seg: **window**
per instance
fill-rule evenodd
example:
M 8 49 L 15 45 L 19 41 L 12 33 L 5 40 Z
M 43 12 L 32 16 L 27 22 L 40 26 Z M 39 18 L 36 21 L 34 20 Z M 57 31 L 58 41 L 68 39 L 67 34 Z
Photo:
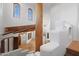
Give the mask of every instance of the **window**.
M 28 8 L 28 20 L 32 20 L 33 18 L 33 12 L 31 8 Z
M 14 3 L 13 6 L 13 16 L 15 17 L 19 17 L 20 15 L 20 5 L 18 3 Z
M 32 39 L 32 33 L 28 33 L 28 39 Z

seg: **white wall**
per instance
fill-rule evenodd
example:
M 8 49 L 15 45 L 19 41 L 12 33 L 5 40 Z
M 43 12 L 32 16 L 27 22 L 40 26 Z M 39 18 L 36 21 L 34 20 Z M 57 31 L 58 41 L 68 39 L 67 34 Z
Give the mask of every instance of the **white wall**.
M 48 32 L 50 29 L 50 24 L 51 14 L 50 10 L 51 12 L 51 7 L 53 7 L 57 4 L 55 3 L 44 3 L 43 6 L 43 31 L 45 28 Z
M 36 12 L 35 8 L 35 4 L 27 4 L 29 3 L 25 4 L 24 3 L 22 4 L 23 3 L 20 4 L 21 8 L 21 12 L 20 10 L 21 13 L 19 18 L 15 17 L 13 17 L 13 4 L 11 3 L 6 3 L 3 5 L 3 9 L 4 21 L 5 24 L 3 25 L 6 27 L 14 26 L 27 25 L 35 24 L 36 22 L 36 15 L 35 10 Z M 28 15 L 27 17 L 28 13 L 28 8 L 32 8 L 33 10 L 33 21 L 28 20 Z
M 0 34 L 3 34 L 4 32 L 3 20 L 3 10 L 2 7 L 3 9 L 3 4 L 1 2 L 0 4 Z
M 78 6 L 78 19 L 77 23 L 78 29 L 77 37 L 79 38 L 79 3 Z
M 51 4 L 43 4 L 43 32 L 49 32 L 50 28 L 50 7 L 49 9 L 47 8 L 51 6 L 49 5 Z
M 64 3 L 66 4 L 61 4 L 57 5 L 51 9 L 51 16 L 52 14 L 51 19 L 52 23 L 55 23 L 56 20 L 64 20 L 72 25 L 73 25 L 73 39 L 77 39 L 77 26 L 78 12 L 78 4 L 70 3 L 72 4 L 68 4 Z M 54 27 L 53 25 L 52 27 Z
M 72 39 L 70 38 L 71 39 L 65 39 L 63 43 L 61 40 L 60 40 L 62 44 L 67 43 L 67 45 L 71 43 L 72 40 L 78 40 L 79 40 L 78 37 L 78 30 L 77 26 L 78 18 L 78 4 L 71 3 L 67 4 L 69 3 L 65 3 L 57 5 L 53 7 L 52 6 L 51 13 L 51 24 L 52 28 L 50 29 L 54 29 L 56 27 L 54 25 L 56 20 L 57 21 L 60 20 L 58 21 L 63 20 L 67 22 L 73 26 L 73 30 L 71 31 L 73 31 L 72 35 Z M 61 52 L 60 50 L 59 53 L 64 53 L 65 51 L 64 52 L 62 48 Z
M 50 12 L 51 8 L 50 10 L 50 4 L 46 3 L 48 4 L 43 4 L 43 43 L 45 43 L 45 40 L 50 40 L 48 39 L 47 38 L 47 33 L 51 32 L 50 31 Z

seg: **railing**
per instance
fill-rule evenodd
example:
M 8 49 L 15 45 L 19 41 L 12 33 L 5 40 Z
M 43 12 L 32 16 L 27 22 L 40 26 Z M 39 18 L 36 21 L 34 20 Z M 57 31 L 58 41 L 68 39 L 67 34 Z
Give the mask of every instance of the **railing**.
M 1 37 L 2 40 L 0 42 L 0 53 L 5 53 L 19 48 L 19 46 L 21 43 L 21 39 L 19 35 L 21 35 L 16 33 L 27 32 L 28 32 L 27 29 L 23 29 L 15 32 L 8 32 L 4 34 L 2 34 L 2 39 Z M 34 31 L 33 29 L 32 31 Z M 30 29 L 31 29 L 31 28 L 30 27 Z M 29 30 L 29 29 L 28 28 L 28 30 Z M 16 34 L 18 35 L 15 35 Z
M 0 46 L 0 53 L 3 53 L 8 52 L 13 50 L 18 49 L 19 45 L 19 37 L 17 36 L 13 36 L 12 34 L 12 37 L 9 33 L 10 36 L 3 35 L 2 39 L 1 37 Z

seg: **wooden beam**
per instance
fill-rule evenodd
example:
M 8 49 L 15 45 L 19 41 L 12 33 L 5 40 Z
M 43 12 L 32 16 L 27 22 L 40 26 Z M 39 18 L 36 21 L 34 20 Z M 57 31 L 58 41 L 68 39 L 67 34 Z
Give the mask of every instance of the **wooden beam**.
M 19 26 L 9 27 L 5 27 L 5 31 L 4 35 L 8 34 L 9 33 L 18 33 L 23 32 L 34 31 L 35 29 L 35 25 L 25 25 L 23 26 Z
M 39 51 L 40 49 L 41 44 L 42 46 L 42 27 L 43 15 L 43 4 L 41 3 L 37 3 L 36 6 L 37 19 L 36 28 L 36 42 L 35 43 L 36 47 L 36 51 Z

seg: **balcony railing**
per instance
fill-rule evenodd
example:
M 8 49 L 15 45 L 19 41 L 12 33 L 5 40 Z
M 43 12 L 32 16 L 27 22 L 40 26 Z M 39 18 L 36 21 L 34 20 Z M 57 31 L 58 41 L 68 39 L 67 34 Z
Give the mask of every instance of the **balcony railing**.
M 0 53 L 5 53 L 19 48 L 19 44 L 20 40 L 19 41 L 19 36 L 14 34 L 8 33 L 10 34 L 3 35 L 0 37 L 1 41 L 0 39 Z

